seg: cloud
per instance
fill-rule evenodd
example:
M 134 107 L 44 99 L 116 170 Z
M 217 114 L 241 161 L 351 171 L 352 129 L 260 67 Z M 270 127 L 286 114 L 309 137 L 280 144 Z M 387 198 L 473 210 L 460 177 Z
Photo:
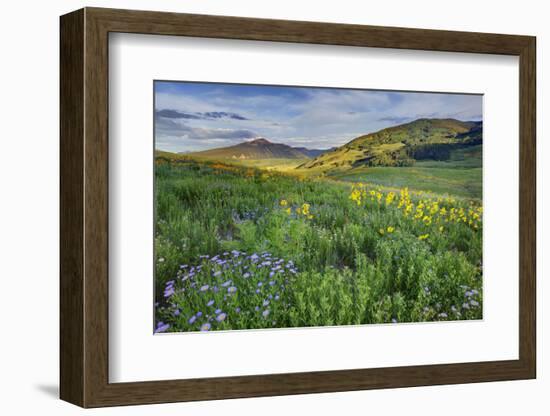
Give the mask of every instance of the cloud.
M 479 95 L 368 90 L 255 86 L 227 84 L 174 83 L 174 86 L 155 92 L 156 114 L 156 144 L 166 144 L 178 151 L 191 151 L 231 145 L 240 140 L 245 140 L 261 136 L 275 142 L 311 148 L 327 148 L 340 145 L 358 136 L 421 118 L 456 118 L 460 120 L 481 120 L 483 99 Z
M 382 117 L 377 119 L 377 121 L 385 122 L 389 122 L 397 124 L 401 124 L 406 122 L 412 120 L 413 118 L 405 116 L 385 116 L 387 117 Z
M 202 118 L 198 116 L 193 114 L 189 114 L 177 111 L 178 110 L 168 109 L 165 109 L 161 110 L 157 110 L 156 113 L 157 116 L 160 117 L 172 119 L 200 119 Z
M 249 120 L 249 119 L 239 114 L 221 111 L 213 111 L 192 113 L 184 112 L 172 109 L 163 109 L 156 111 L 156 116 L 165 118 L 174 119 L 211 120 L 222 119 L 245 120 Z
M 220 111 L 214 111 L 212 112 L 198 113 L 202 116 L 206 118 L 216 119 L 223 118 L 230 118 L 236 120 L 247 120 L 249 119 L 241 115 L 235 113 L 231 113 Z
M 258 134 L 248 129 L 205 128 L 201 127 L 193 127 L 177 119 L 173 119 L 162 117 L 157 117 L 155 121 L 155 134 L 159 137 L 165 136 L 175 138 L 184 138 L 194 140 L 224 139 L 239 140 L 248 139 L 258 137 Z
M 258 137 L 258 134 L 246 129 L 215 129 L 197 128 L 193 128 L 192 131 L 193 134 L 189 136 L 194 136 L 194 138 L 213 139 L 248 139 Z

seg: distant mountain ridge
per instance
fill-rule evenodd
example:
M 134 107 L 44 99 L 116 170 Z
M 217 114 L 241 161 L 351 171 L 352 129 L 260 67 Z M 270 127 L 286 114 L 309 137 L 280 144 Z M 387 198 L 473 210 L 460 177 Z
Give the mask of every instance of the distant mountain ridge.
M 191 156 L 208 159 L 218 159 L 222 160 L 227 159 L 239 160 L 256 159 L 304 159 L 317 157 L 329 149 L 308 149 L 304 147 L 294 147 L 279 143 L 274 143 L 264 138 L 258 138 L 251 141 L 240 143 L 236 145 L 227 147 L 212 149 L 204 151 L 189 153 Z
M 316 169 L 324 171 L 339 168 L 352 168 L 360 166 L 411 166 L 418 160 L 430 159 L 435 160 L 445 160 L 449 158 L 452 151 L 462 147 L 478 145 L 482 144 L 482 121 L 461 121 L 454 119 L 432 119 L 422 118 L 411 122 L 383 129 L 379 131 L 358 137 L 332 151 L 326 152 L 299 166 L 298 169 Z

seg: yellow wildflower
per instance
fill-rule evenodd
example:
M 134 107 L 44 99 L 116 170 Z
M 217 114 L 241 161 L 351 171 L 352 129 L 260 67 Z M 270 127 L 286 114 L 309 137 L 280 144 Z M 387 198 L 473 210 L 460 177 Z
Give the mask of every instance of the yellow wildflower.
M 395 229 L 393 228 L 395 227 L 389 226 L 387 228 L 387 232 L 389 233 L 393 233 Z
M 357 205 L 361 205 L 361 191 L 357 190 L 359 189 L 354 189 L 351 194 L 349 198 L 357 203 Z
M 428 238 L 429 236 L 429 234 L 425 234 L 421 235 L 417 238 L 420 240 L 424 240 Z
M 288 204 L 287 200 L 284 199 L 280 201 L 280 205 L 283 206 L 283 207 L 288 205 Z

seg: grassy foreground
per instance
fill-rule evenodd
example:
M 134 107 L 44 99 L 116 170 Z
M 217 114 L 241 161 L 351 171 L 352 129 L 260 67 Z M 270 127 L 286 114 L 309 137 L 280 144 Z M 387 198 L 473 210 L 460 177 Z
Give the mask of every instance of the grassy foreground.
M 445 320 L 480 319 L 482 315 L 482 208 L 479 200 L 353 183 L 340 182 L 324 179 L 311 179 L 218 163 L 207 163 L 179 160 L 158 159 L 156 169 L 156 222 L 155 239 L 156 271 L 156 332 L 295 327 Z

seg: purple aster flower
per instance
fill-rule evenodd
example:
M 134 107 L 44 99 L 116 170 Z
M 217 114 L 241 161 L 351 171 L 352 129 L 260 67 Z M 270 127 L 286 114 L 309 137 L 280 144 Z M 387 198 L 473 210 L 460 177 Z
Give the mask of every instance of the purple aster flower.
M 228 287 L 232 282 L 233 281 L 229 280 L 225 282 L 220 286 L 224 287 Z
M 209 323 L 205 323 L 201 326 L 200 330 L 203 331 L 209 331 L 211 328 L 211 324 Z
M 210 300 L 207 304 L 207 306 L 212 306 L 214 304 L 214 300 Z
M 188 322 L 189 324 L 193 324 L 196 320 L 197 319 L 195 315 L 194 315 L 190 318 L 189 318 Z
M 448 317 L 447 313 L 443 312 L 438 315 L 440 318 L 446 318 Z
M 235 310 L 236 313 L 240 313 L 241 312 L 241 308 L 240 307 L 236 307 Z
M 277 300 L 281 299 L 279 298 L 281 297 L 277 294 L 278 295 L 275 295 L 274 299 Z
M 155 330 L 154 333 L 159 333 L 164 332 L 170 328 L 170 325 L 168 324 L 166 324 L 161 321 L 159 321 Z
M 267 309 L 262 312 L 262 316 L 265 318 L 267 318 L 270 312 L 270 311 L 271 310 Z
M 245 278 L 249 278 L 250 277 L 250 273 L 246 272 L 248 273 L 244 273 L 243 277 Z
M 270 301 L 269 303 L 269 300 L 265 300 L 264 299 L 263 304 L 264 307 L 269 305 Z
M 232 294 L 236 292 L 237 290 L 238 289 L 234 286 L 232 286 L 228 288 L 228 293 Z
M 470 299 L 470 304 L 475 307 L 479 306 L 479 302 L 476 302 L 478 301 L 472 299 L 471 301 Z
M 184 264 L 182 265 L 180 265 L 180 269 L 185 269 L 189 266 L 185 264 Z
M 277 283 L 276 282 L 272 280 L 272 281 L 269 282 L 270 287 L 271 286 L 273 286 Z
M 173 287 L 171 287 L 167 289 L 164 292 L 164 297 L 167 298 L 171 296 L 175 293 L 175 291 Z
M 215 314 L 217 314 L 221 313 L 222 310 L 218 308 L 218 309 L 215 310 Z
M 178 316 L 180 315 L 180 311 L 181 310 L 177 309 L 173 311 L 173 316 Z
M 470 305 L 467 303 L 463 303 L 462 306 L 462 308 L 466 309 L 470 309 Z
M 269 277 L 273 277 L 275 273 L 276 272 L 271 271 L 269 274 Z
M 202 311 L 198 311 L 196 314 L 196 317 L 201 317 L 203 315 Z
M 221 271 L 217 271 L 213 273 L 214 278 L 215 277 L 219 277 L 221 275 Z
M 220 313 L 216 318 L 217 321 L 220 322 L 224 321 L 227 315 L 224 313 Z
M 255 309 L 255 311 L 259 311 L 260 307 L 259 309 L 259 306 L 256 306 Z
M 263 285 L 263 282 L 259 281 L 261 282 L 258 282 L 257 286 L 260 287 Z

